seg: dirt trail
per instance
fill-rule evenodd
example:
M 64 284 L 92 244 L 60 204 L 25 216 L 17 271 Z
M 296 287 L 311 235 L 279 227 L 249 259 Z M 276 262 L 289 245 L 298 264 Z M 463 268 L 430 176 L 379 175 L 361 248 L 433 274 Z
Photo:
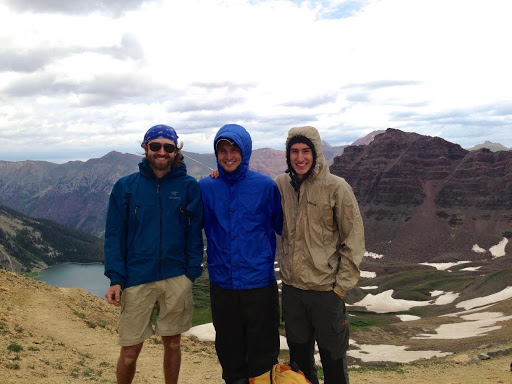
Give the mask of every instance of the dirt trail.
M 116 326 L 119 309 L 109 305 L 104 301 L 91 294 L 79 289 L 58 288 L 8 272 L 0 270 L 0 384 L 58 384 L 81 383 L 92 381 L 102 383 L 115 383 L 115 369 L 118 353 Z M 350 371 L 351 384 L 365 383 L 370 384 L 430 384 L 434 382 L 446 384 L 501 384 L 512 383 L 512 374 L 509 370 L 511 356 L 497 357 L 474 366 L 465 364 L 476 352 L 457 354 L 448 358 L 426 361 L 420 364 L 406 365 L 397 370 L 366 370 L 362 372 Z M 212 343 L 204 343 L 184 338 L 180 379 L 181 384 L 222 383 L 221 372 Z M 162 346 L 156 337 L 146 342 L 139 360 L 135 384 L 163 383 L 162 358 Z M 14 352 L 15 346 L 21 346 L 23 350 Z
M 97 381 L 107 383 L 115 383 L 115 366 L 119 352 L 117 341 L 116 325 L 119 309 L 109 305 L 104 301 L 80 289 L 59 288 L 49 286 L 43 283 L 0 271 L 0 358 L 0 383 L 17 384 L 32 383 L 57 384 L 80 383 L 87 381 Z M 220 368 L 212 345 L 197 342 L 184 338 L 180 383 L 222 383 Z M 140 356 L 135 383 L 163 383 L 162 357 L 163 349 L 157 337 L 146 342 Z M 23 351 L 16 353 L 8 350 L 8 346 L 14 343 L 23 347 Z

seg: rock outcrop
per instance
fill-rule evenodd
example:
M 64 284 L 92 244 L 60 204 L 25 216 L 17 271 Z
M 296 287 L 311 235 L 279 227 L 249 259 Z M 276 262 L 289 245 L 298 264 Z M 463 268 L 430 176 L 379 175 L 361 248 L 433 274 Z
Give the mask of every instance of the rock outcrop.
M 330 172 L 345 178 L 353 188 L 358 199 L 365 222 L 367 249 L 387 255 L 387 260 L 447 261 L 464 259 L 489 258 L 494 255 L 487 250 L 504 239 L 512 238 L 512 151 L 492 152 L 486 149 L 471 152 L 440 138 L 404 132 L 394 129 L 390 129 L 379 135 L 367 146 L 348 146 L 342 155 L 334 159 Z M 485 251 L 478 253 L 471 250 L 475 244 Z

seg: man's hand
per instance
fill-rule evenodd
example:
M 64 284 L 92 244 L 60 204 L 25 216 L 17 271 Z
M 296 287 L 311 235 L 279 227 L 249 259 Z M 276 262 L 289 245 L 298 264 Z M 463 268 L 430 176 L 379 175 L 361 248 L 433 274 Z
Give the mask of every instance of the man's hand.
M 214 171 L 213 169 L 209 175 L 211 178 L 218 178 L 219 176 L 219 172 L 216 168 Z
M 105 297 L 107 300 L 109 304 L 113 304 L 116 306 L 121 306 L 121 287 L 118 283 L 117 285 L 110 286 L 105 295 Z

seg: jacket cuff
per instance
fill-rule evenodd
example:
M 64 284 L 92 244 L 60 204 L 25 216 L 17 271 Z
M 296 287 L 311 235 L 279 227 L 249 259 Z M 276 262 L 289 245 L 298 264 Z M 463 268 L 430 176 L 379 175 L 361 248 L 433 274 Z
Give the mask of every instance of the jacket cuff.
M 345 293 L 341 292 L 335 288 L 334 290 L 333 288 L 333 292 L 338 295 L 341 299 L 343 299 L 345 295 Z

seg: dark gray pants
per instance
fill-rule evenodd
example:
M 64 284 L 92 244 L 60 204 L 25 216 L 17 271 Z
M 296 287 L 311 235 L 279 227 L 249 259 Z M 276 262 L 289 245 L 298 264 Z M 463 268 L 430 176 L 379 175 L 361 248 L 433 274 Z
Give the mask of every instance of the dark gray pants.
M 277 363 L 280 350 L 279 331 L 279 304 L 277 284 L 275 283 L 268 287 L 243 290 L 225 290 L 213 284 L 210 285 L 210 294 L 213 323 L 216 331 L 215 347 L 223 371 L 222 376 L 227 384 L 245 383 L 248 378 L 258 376 L 271 369 L 273 365 Z
M 314 384 L 318 383 L 313 355 L 315 340 L 318 346 L 324 374 L 324 384 L 349 384 L 346 357 L 349 341 L 349 326 L 344 301 L 332 291 L 320 291 L 302 290 L 283 284 L 282 291 L 282 309 L 287 339 L 290 350 L 290 360 L 296 363 L 310 381 Z

